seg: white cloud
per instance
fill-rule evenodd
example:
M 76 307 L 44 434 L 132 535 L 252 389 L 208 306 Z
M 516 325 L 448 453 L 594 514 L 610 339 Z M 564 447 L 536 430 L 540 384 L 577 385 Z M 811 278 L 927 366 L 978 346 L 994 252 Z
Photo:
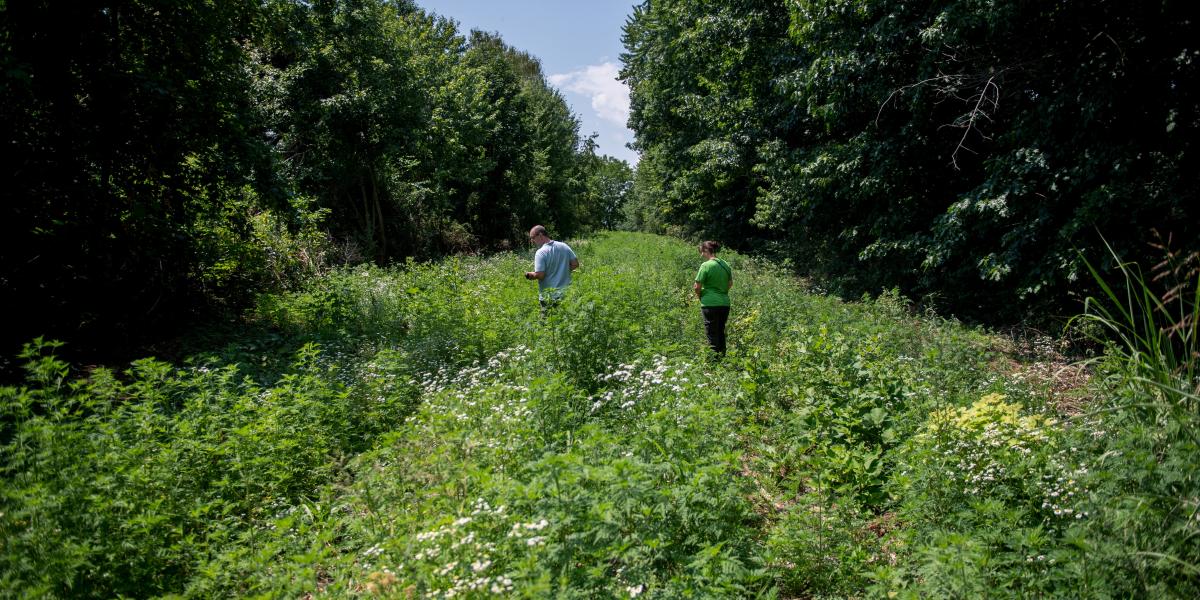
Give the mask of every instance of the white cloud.
M 617 79 L 619 68 L 614 62 L 605 62 L 598 65 L 592 65 L 563 74 L 553 74 L 548 77 L 549 82 L 564 90 L 590 97 L 592 108 L 599 118 L 624 127 L 628 121 L 630 110 L 629 91 L 627 86 Z

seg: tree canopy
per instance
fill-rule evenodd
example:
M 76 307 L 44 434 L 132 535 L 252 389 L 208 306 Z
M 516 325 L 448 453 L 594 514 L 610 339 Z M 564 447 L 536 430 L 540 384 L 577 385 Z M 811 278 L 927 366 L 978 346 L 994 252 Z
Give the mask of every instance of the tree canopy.
M 5 207 L 1 300 L 24 318 L 6 334 L 4 356 L 12 356 L 21 343 L 39 334 L 97 347 L 155 338 L 215 309 L 244 307 L 259 290 L 286 285 L 323 264 L 369 260 L 380 264 L 445 254 L 513 248 L 535 222 L 564 237 L 602 225 L 610 200 L 600 169 L 604 164 L 560 94 L 547 84 L 537 59 L 508 46 L 496 33 L 460 33 L 453 22 L 421 10 L 410 0 L 286 0 L 211 2 L 140 0 L 80 5 L 33 0 L 0 4 L 0 122 L 9 157 L 0 166 L 10 200 Z
M 778 252 L 845 293 L 874 293 L 894 287 L 956 313 L 992 321 L 1075 310 L 1070 292 L 1086 278 L 1083 259 L 1104 265 L 1106 239 L 1123 259 L 1152 259 L 1157 251 L 1150 245 L 1169 238 L 1176 247 L 1198 248 L 1196 132 L 1198 120 L 1196 24 L 1186 2 L 955 0 L 927 3 L 833 0 L 702 2 L 694 0 L 649 0 L 639 5 L 625 27 L 624 79 L 632 88 L 632 123 L 642 155 L 637 197 L 652 199 L 659 226 Z

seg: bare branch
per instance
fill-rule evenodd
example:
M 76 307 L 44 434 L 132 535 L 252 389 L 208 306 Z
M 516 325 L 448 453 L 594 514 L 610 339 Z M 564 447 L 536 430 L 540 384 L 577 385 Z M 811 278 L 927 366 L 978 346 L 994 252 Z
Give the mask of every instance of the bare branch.
M 911 84 L 903 86 L 891 92 L 881 105 L 878 112 L 875 122 L 877 126 L 883 110 L 892 99 L 893 97 L 904 94 L 907 90 L 922 86 L 935 81 L 947 81 L 956 78 L 961 78 L 964 76 L 956 74 L 954 75 L 940 75 L 933 77 Z
M 957 127 L 962 127 L 964 132 L 951 156 L 954 169 L 959 170 L 957 159 L 959 151 L 965 149 L 973 153 L 965 144 L 967 137 L 972 129 L 978 129 L 975 124 L 981 118 L 992 120 L 985 110 L 985 101 L 990 103 L 992 112 L 998 109 L 999 95 L 999 88 L 994 82 L 994 76 L 989 78 L 977 96 L 974 108 L 965 115 L 966 121 L 961 125 L 953 125 Z M 988 98 L 989 89 L 992 90 L 992 98 Z M 988 139 L 986 135 L 983 139 Z

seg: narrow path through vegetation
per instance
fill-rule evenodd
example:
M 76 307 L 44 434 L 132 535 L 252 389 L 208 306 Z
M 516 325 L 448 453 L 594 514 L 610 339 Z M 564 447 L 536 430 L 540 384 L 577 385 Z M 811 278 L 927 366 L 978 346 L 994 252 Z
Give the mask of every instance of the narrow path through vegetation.
M 783 270 L 746 256 L 722 253 L 736 271 L 728 357 L 709 357 L 690 285 L 699 259 L 691 245 L 663 237 L 621 233 L 572 242 L 583 264 L 564 304 L 540 320 L 533 286 L 522 278 L 530 257 L 513 254 L 337 272 L 293 293 L 262 298 L 254 327 L 177 365 L 143 359 L 121 374 L 100 368 L 82 379 L 53 357 L 52 345 L 30 346 L 28 386 L 2 391 L 3 491 L 0 500 L 0 587 L 5 595 L 261 597 L 382 596 L 399 597 L 980 597 L 989 593 L 1099 596 L 1191 588 L 1196 574 L 1173 564 L 1195 537 L 1164 546 L 1153 536 L 1162 526 L 1192 528 L 1190 521 L 1172 521 L 1195 485 L 1188 454 L 1172 449 L 1149 463 L 1150 451 L 1191 438 L 1169 424 L 1152 435 L 1138 414 L 1091 410 L 1098 398 L 1064 407 L 1060 383 L 997 353 L 1002 338 L 935 317 L 915 315 L 895 293 L 853 303 L 807 292 Z M 1117 404 L 1126 388 L 1112 385 L 1115 369 L 1103 365 L 1079 389 Z M 1159 489 L 1156 502 L 1139 501 L 1124 482 L 1132 476 L 1147 496 Z

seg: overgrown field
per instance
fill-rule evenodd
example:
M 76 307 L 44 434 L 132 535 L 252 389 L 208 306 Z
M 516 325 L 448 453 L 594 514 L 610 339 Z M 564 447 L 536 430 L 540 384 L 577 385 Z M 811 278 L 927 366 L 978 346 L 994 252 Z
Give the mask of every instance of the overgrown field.
M 71 367 L 53 358 L 53 344 L 30 345 L 26 386 L 0 390 L 0 595 L 7 597 L 318 597 L 322 596 L 594 598 L 819 597 L 1196 597 L 1200 592 L 1195 388 L 1154 380 L 1134 350 L 1116 345 L 1068 395 L 1043 373 L 1050 349 L 1017 353 L 1000 337 L 915 312 L 895 293 L 851 303 L 809 292 L 779 269 L 740 255 L 724 255 L 735 268 L 729 357 L 709 359 L 690 282 L 700 261 L 692 245 L 641 234 L 611 234 L 573 243 L 583 265 L 565 305 L 539 320 L 534 285 L 523 279 L 528 253 L 337 272 L 294 294 L 263 298 L 251 323 L 179 365 L 144 359 L 122 372 Z

